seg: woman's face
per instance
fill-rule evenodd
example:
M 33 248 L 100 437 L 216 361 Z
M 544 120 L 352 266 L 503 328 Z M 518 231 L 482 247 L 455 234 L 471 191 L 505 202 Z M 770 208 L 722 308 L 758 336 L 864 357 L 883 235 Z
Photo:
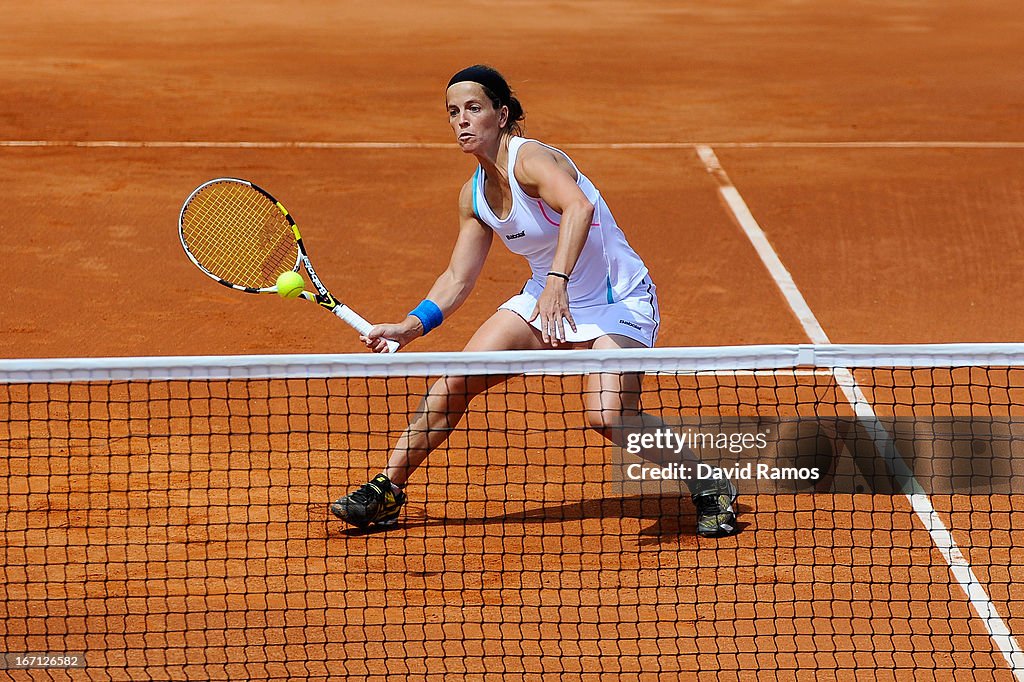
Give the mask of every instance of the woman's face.
M 493 146 L 500 136 L 508 117 L 508 108 L 503 106 L 495 110 L 493 103 L 486 95 L 481 85 L 471 82 L 459 82 L 448 88 L 446 96 L 449 121 L 461 149 L 465 152 L 470 153 Z

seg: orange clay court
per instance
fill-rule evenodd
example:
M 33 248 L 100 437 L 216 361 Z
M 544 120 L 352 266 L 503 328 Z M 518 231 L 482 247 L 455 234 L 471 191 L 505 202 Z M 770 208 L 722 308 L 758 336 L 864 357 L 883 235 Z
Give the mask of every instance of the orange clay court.
M 752 242 L 729 191 L 740 196 L 831 343 L 1017 342 L 1024 339 L 1022 264 L 1024 201 L 1024 83 L 1019 74 L 1024 16 L 1016 2 L 581 2 L 272 2 L 79 3 L 45 0 L 6 8 L 0 58 L 7 96 L 0 105 L 0 171 L 6 208 L 0 232 L 0 358 L 34 358 L 359 353 L 356 334 L 308 304 L 230 291 L 202 276 L 183 255 L 175 224 L 182 200 L 202 181 L 222 175 L 248 178 L 275 193 L 295 216 L 317 271 L 333 292 L 371 321 L 397 321 L 422 298 L 447 261 L 456 231 L 457 191 L 475 167 L 453 144 L 442 100 L 448 76 L 471 63 L 491 63 L 505 74 L 526 108 L 526 134 L 565 149 L 598 187 L 659 287 L 662 347 L 818 343 Z M 474 402 L 467 424 L 412 482 L 405 520 L 388 533 L 351 533 L 327 512 L 329 500 L 376 472 L 428 384 L 425 379 L 209 381 L 182 396 L 180 382 L 4 387 L 0 465 L 5 501 L 0 589 L 0 676 L 10 679 L 634 679 L 1024 679 L 1024 520 L 1020 495 L 935 495 L 930 499 L 986 596 L 973 603 L 906 497 L 895 495 L 747 495 L 739 498 L 743 533 L 717 541 L 695 537 L 689 498 L 618 493 L 604 478 L 611 448 L 581 426 L 580 379 L 528 376 Z M 458 314 L 405 352 L 459 350 L 479 324 L 527 278 L 527 265 L 495 242 L 477 288 Z M 687 377 L 646 382 L 645 404 L 687 410 L 677 395 L 702 396 Z M 15 670 L 10 654 L 84 653 L 85 667 Z M 761 411 L 787 408 L 752 378 L 710 391 L 758 400 Z M 1000 410 L 1018 415 L 1024 377 L 1007 371 Z M 233 432 L 236 414 L 264 428 L 258 437 Z M 841 404 L 834 381 L 814 386 L 817 398 Z M 992 606 L 1005 633 L 978 615 L 979 603 Z M 33 448 L 48 437 L 64 445 L 44 454 Z M 105 418 L 107 431 L 75 431 Z

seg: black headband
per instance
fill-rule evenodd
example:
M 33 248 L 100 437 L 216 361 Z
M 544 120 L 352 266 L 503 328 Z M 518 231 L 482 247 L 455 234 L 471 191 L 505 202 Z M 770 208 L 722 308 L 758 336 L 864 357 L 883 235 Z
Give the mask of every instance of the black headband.
M 450 80 L 447 87 L 460 82 L 473 82 L 482 86 L 498 99 L 500 105 L 509 106 L 511 102 L 511 91 L 506 81 L 496 70 L 480 65 L 476 65 L 464 69 L 455 74 Z

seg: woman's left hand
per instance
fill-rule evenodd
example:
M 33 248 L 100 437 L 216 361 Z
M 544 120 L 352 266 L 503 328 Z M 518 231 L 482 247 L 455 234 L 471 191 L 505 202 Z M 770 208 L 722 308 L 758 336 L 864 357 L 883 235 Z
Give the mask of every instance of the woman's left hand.
M 570 311 L 567 290 L 567 283 L 560 278 L 549 276 L 544 290 L 541 295 L 529 320 L 531 323 L 540 316 L 542 339 L 544 343 L 550 343 L 554 348 L 566 341 L 565 324 L 567 322 L 572 331 L 576 332 L 576 326 Z

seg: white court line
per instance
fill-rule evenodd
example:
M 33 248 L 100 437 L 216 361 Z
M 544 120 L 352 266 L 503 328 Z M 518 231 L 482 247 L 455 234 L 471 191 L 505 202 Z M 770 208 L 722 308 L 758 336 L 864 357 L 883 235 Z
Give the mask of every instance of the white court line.
M 378 149 L 457 149 L 455 143 L 360 141 L 346 142 L 338 141 L 254 141 L 94 140 L 0 140 L 0 147 L 23 148 L 57 147 L 84 148 L 259 149 Z M 735 142 L 640 142 L 616 143 L 567 143 L 554 145 L 567 149 L 620 150 L 677 150 L 710 148 L 757 149 L 1012 149 L 1024 149 L 1024 142 L 1018 141 L 858 141 L 836 142 L 817 141 Z
M 997 610 L 946 526 L 934 508 L 929 498 L 901 457 L 891 436 L 878 419 L 873 408 L 849 370 L 844 368 L 834 368 L 837 383 L 858 417 L 865 421 L 880 456 L 884 459 L 932 540 L 949 566 L 950 570 L 985 626 L 993 642 L 1000 650 L 1018 681 L 1024 682 L 1024 653 Z M 741 196 L 725 172 L 711 147 L 699 146 L 696 151 L 705 168 L 717 181 L 720 193 L 733 215 L 750 240 L 809 337 L 816 343 L 829 343 L 827 336 Z
M 808 305 L 789 272 L 782 263 L 777 254 L 736 189 L 726 175 L 711 147 L 699 146 L 697 152 L 706 169 L 714 176 L 719 185 L 719 191 L 741 226 L 810 339 L 814 344 L 829 344 L 830 340 Z
M 361 141 L 357 142 L 278 141 L 166 141 L 96 140 L 0 140 L 0 147 L 61 147 L 84 148 L 169 148 L 230 149 L 454 149 L 458 146 L 451 143 L 384 142 Z

